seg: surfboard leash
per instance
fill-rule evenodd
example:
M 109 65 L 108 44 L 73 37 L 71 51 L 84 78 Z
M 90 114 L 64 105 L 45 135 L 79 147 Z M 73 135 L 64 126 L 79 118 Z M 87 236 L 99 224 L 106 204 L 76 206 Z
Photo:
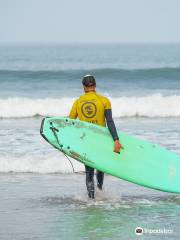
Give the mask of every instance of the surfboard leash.
M 63 152 L 62 152 L 66 158 L 67 158 L 71 165 L 73 170 L 73 173 L 76 173 L 74 169 L 73 163 L 72 162 L 67 155 Z
M 50 124 L 52 127 L 50 127 L 50 128 L 53 133 L 60 148 L 61 150 L 62 148 L 62 147 L 59 141 L 57 134 L 58 131 L 59 133 L 59 130 L 57 128 L 53 127 L 53 125 L 51 121 Z M 72 162 L 66 154 L 62 151 L 62 152 L 66 158 L 67 158 L 71 165 L 73 172 L 74 173 L 76 173 L 74 169 L 73 163 Z

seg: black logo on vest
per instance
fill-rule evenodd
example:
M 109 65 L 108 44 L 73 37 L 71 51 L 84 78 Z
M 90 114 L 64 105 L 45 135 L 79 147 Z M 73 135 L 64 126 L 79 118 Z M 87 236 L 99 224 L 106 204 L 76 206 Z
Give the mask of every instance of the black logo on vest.
M 96 105 L 92 102 L 86 102 L 82 105 L 81 110 L 83 115 L 87 118 L 92 118 L 96 115 L 97 109 Z

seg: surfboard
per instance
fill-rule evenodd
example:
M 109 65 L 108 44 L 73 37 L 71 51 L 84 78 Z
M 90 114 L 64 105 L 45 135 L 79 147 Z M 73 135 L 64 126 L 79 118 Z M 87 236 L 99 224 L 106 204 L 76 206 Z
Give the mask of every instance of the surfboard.
M 60 117 L 47 118 L 49 117 L 43 119 L 40 131 L 42 137 L 58 150 L 75 159 L 89 166 L 121 179 L 146 187 L 162 191 L 176 193 L 180 193 L 180 156 L 162 147 L 137 138 L 122 132 L 118 132 L 119 138 L 121 143 L 124 148 L 120 152 L 120 154 L 113 152 L 114 143 L 110 134 L 109 130 L 105 127 L 98 126 L 94 124 L 72 119 Z

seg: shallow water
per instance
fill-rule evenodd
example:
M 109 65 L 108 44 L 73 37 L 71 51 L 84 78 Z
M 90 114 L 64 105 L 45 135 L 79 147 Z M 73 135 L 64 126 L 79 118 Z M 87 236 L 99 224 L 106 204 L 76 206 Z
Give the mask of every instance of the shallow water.
M 137 227 L 157 229 L 162 228 L 170 229 L 174 232 L 166 235 L 162 234 L 145 234 L 142 239 L 160 239 L 179 239 L 180 235 L 180 226 L 179 222 L 180 218 L 180 197 L 174 194 L 163 193 L 134 185 L 109 176 L 105 177 L 105 189 L 101 192 L 96 193 L 96 201 L 88 201 L 85 189 L 85 178 L 84 174 L 1 174 L 0 177 L 1 184 L 0 189 L 1 198 L 0 203 L 0 220 L 1 218 L 0 231 L 1 239 L 5 240 L 14 239 L 12 240 L 31 239 L 93 239 L 125 239 L 123 240 L 137 239 L 134 230 Z

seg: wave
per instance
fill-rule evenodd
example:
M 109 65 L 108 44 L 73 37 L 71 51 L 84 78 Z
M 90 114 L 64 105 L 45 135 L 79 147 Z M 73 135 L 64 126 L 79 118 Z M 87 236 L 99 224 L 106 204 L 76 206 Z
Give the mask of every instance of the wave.
M 72 167 L 68 160 L 67 160 L 65 156 L 63 156 L 61 152 L 55 151 L 56 152 L 43 154 L 39 152 L 36 155 L 29 152 L 28 153 L 23 155 L 24 156 L 14 156 L 13 154 L 9 153 L 8 152 L 8 156 L 1 156 L 0 159 L 0 173 L 7 173 L 11 172 L 18 173 L 43 173 L 41 174 L 50 173 L 72 173 L 73 171 Z M 77 161 L 73 159 L 71 159 L 74 169 L 75 172 L 84 172 L 84 165 Z
M 134 96 L 130 97 L 126 97 L 110 98 L 112 103 L 113 111 L 113 116 L 118 118 L 119 117 L 176 117 L 180 117 L 180 95 L 164 96 L 160 94 L 138 97 Z M 61 98 L 57 99 L 49 98 L 41 99 L 19 98 L 9 98 L 7 99 L 0 99 L 0 118 L 19 118 L 41 116 L 68 116 L 72 103 L 76 99 L 72 98 Z
M 88 69 L 72 70 L 63 70 L 65 71 L 57 70 L 39 70 L 35 71 L 25 70 L 0 70 L 0 79 L 4 79 L 9 78 L 13 80 L 17 78 L 20 79 L 30 79 L 34 80 L 39 79 L 45 80 L 58 79 L 65 79 L 67 80 L 72 79 L 82 78 L 82 76 L 88 73 L 93 74 L 98 78 L 109 79 L 143 79 L 143 80 L 147 78 L 148 79 L 156 78 L 165 79 L 170 79 L 174 78 L 180 80 L 180 74 L 179 76 L 180 68 L 180 67 L 164 67 L 160 68 L 129 69 L 107 68 Z

